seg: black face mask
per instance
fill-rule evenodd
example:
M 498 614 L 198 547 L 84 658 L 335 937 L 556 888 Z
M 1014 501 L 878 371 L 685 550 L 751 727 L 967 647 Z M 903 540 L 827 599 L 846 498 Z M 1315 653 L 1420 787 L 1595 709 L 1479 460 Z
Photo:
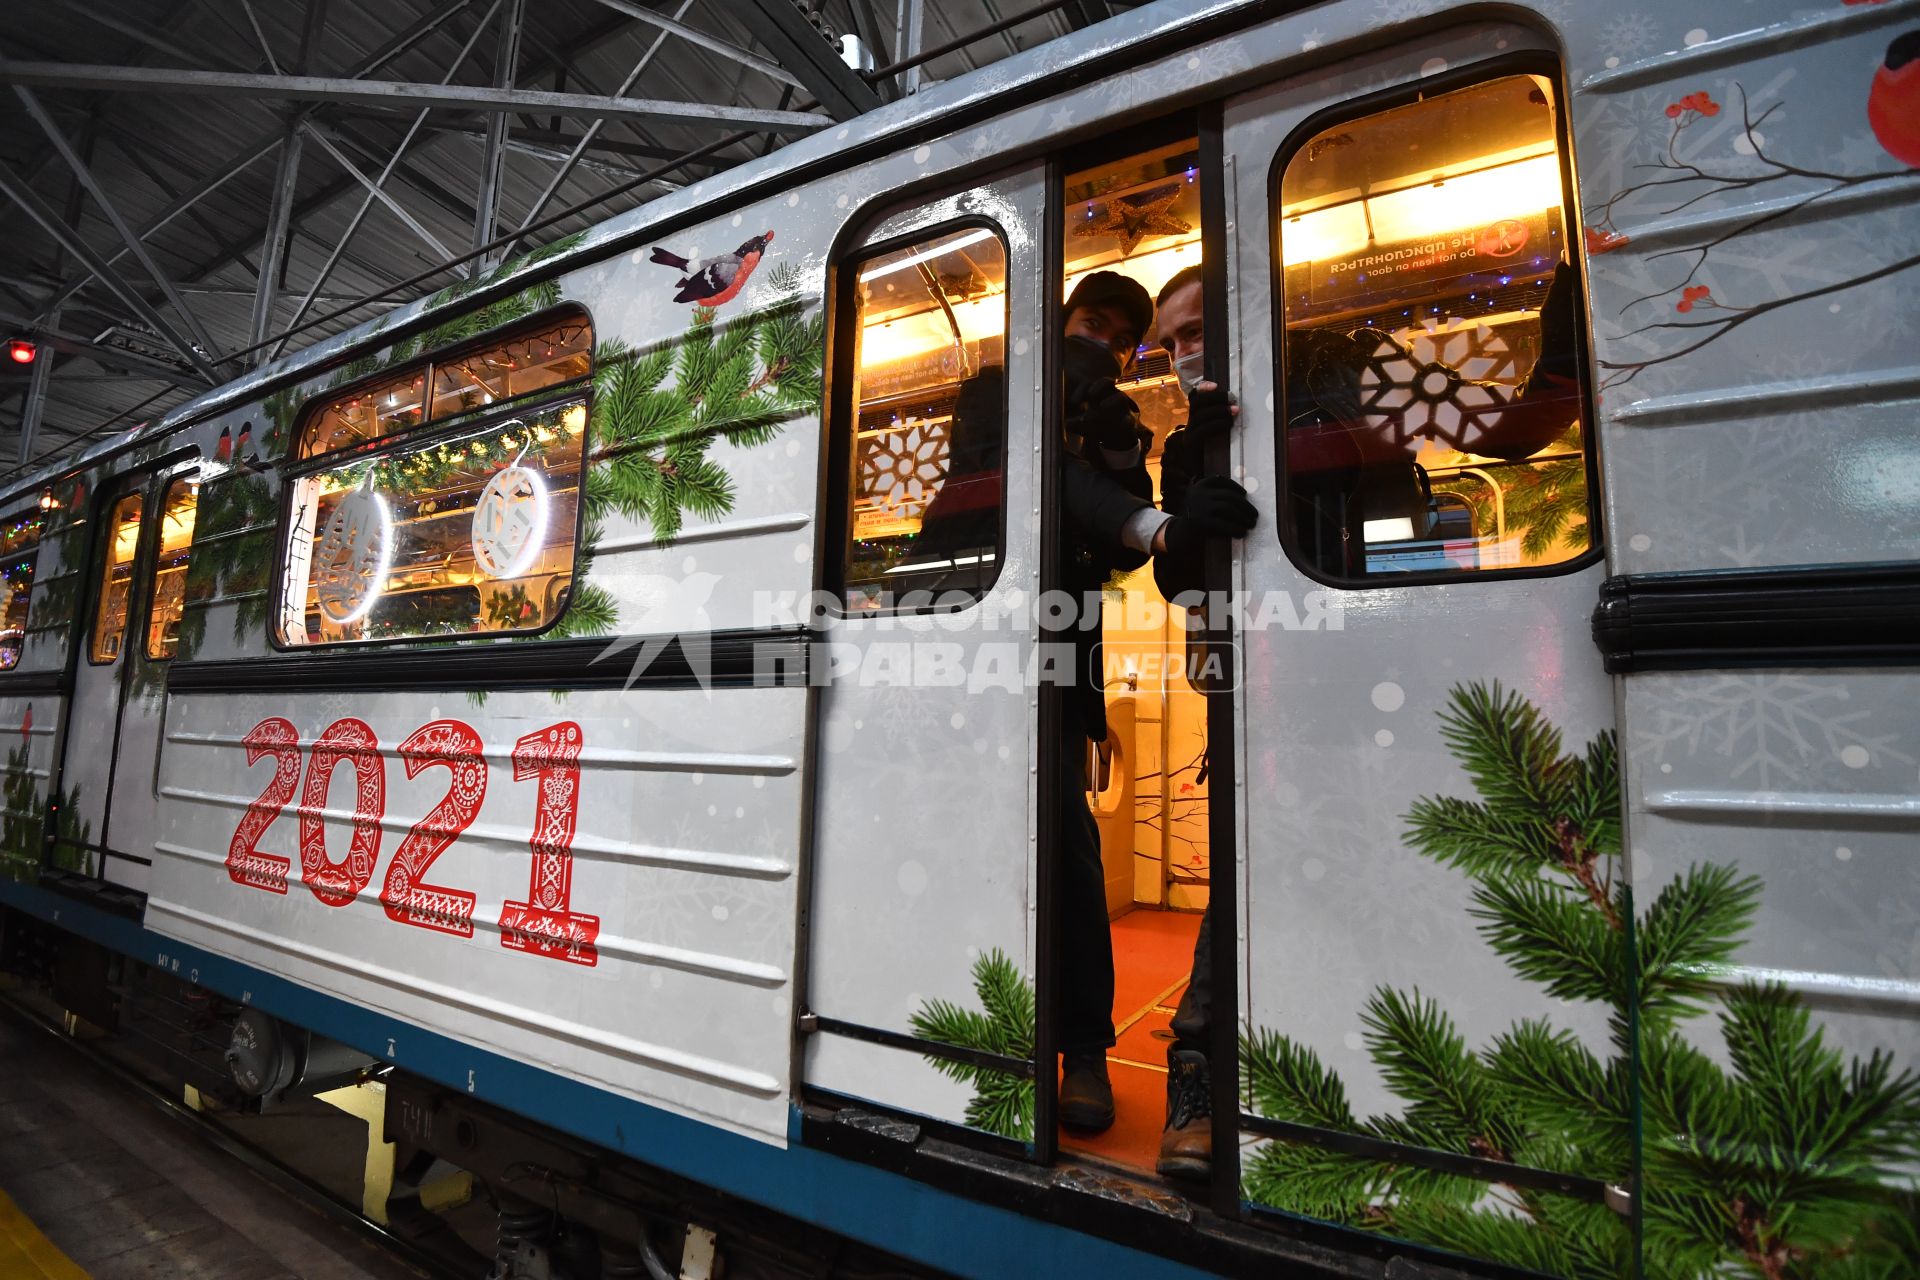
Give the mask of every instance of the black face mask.
M 1062 361 L 1070 401 L 1083 398 L 1089 384 L 1115 381 L 1123 371 L 1120 359 L 1105 343 L 1079 335 L 1068 335 L 1062 346 Z

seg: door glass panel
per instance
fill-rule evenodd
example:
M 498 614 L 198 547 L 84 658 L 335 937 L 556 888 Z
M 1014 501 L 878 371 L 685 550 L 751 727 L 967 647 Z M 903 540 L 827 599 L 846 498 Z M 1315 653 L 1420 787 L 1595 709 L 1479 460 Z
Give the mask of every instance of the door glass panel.
M 96 617 L 91 640 L 90 660 L 97 664 L 113 662 L 120 656 L 126 632 L 132 592 L 134 568 L 142 521 L 143 503 L 140 493 L 129 493 L 115 501 L 109 513 Z
M 914 607 L 913 591 L 930 603 L 934 595 L 952 591 L 977 599 L 997 578 L 1002 546 L 1002 493 L 1007 392 L 1004 368 L 1007 303 L 1005 247 L 994 230 L 967 225 L 856 263 L 856 432 L 843 598 L 852 613 Z
M 173 658 L 178 644 L 178 630 L 183 612 L 186 579 L 197 509 L 198 477 L 189 475 L 175 478 L 168 484 L 163 501 L 159 535 L 159 547 L 147 633 L 146 652 L 149 659 L 158 661 Z
M 44 513 L 30 509 L 0 523 L 0 672 L 16 666 L 23 651 L 29 604 L 41 532 L 45 523 Z
M 1515 74 L 1331 126 L 1307 139 L 1286 158 L 1275 219 L 1283 271 L 1285 330 L 1282 350 L 1287 518 L 1281 531 L 1297 563 L 1323 579 L 1352 582 L 1406 575 L 1536 570 L 1584 558 L 1593 542 L 1573 268 L 1565 260 L 1562 171 L 1548 79 Z

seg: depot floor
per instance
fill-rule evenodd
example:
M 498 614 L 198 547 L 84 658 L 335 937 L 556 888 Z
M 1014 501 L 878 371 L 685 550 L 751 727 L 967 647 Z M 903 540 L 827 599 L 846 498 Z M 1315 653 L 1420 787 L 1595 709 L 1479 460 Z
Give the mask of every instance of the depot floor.
M 416 1273 L 251 1173 L 246 1167 L 182 1129 L 62 1043 L 0 1010 L 0 1233 L 0 1275 L 13 1280 L 286 1280 L 419 1280 Z

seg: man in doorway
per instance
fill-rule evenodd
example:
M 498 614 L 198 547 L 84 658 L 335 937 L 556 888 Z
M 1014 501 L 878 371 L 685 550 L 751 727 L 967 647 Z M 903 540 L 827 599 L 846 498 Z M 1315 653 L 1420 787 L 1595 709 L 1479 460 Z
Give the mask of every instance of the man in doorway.
M 1164 514 L 1245 536 L 1258 516 L 1243 487 L 1228 477 L 1204 475 L 1204 460 L 1209 444 L 1229 433 L 1240 411 L 1228 391 L 1204 379 L 1204 275 L 1197 263 L 1176 273 L 1163 287 L 1158 297 L 1158 334 L 1188 400 L 1188 422 L 1171 433 L 1163 446 L 1161 485 Z M 1211 950 L 1210 909 L 1204 913 L 1196 941 L 1189 982 L 1170 1025 L 1176 1038 L 1170 1049 L 1167 1112 L 1156 1170 L 1164 1176 L 1207 1177 L 1211 1158 L 1211 1096 L 1206 1054 L 1211 1042 Z M 1204 543 L 1179 540 L 1158 552 L 1153 563 L 1156 585 L 1170 602 L 1183 593 L 1204 590 Z
M 1057 1010 L 1063 1074 L 1059 1094 L 1059 1118 L 1068 1128 L 1097 1133 L 1114 1123 L 1114 1103 L 1105 1054 L 1115 1042 L 1113 1024 L 1114 968 L 1098 830 L 1087 802 L 1085 766 L 1088 744 L 1106 740 L 1105 700 L 1098 660 L 1101 590 L 1114 575 L 1140 568 L 1152 554 L 1195 560 L 1208 537 L 1237 531 L 1203 503 L 1194 512 L 1172 515 L 1154 508 L 1145 457 L 1151 442 L 1134 402 L 1117 388 L 1154 316 L 1152 299 L 1136 281 L 1104 270 L 1085 277 L 1066 300 L 1062 354 L 1067 455 L 1062 482 L 1062 568 L 1059 585 L 1081 603 L 1081 617 L 1064 641 L 1073 647 L 1074 684 L 1065 700 L 1057 782 L 1062 796 L 1062 847 L 1058 865 L 1056 922 L 1059 954 Z

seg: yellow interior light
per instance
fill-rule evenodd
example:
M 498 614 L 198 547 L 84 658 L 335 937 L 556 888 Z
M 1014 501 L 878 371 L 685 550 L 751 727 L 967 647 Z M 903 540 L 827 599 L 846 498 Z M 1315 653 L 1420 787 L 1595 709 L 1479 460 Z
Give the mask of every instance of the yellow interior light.
M 1285 265 L 1334 259 L 1362 251 L 1371 243 L 1387 245 L 1412 242 L 1560 207 L 1561 183 L 1557 156 L 1551 153 L 1443 177 L 1431 182 L 1283 218 L 1279 235 Z
M 954 344 L 953 329 L 942 310 L 935 308 L 863 328 L 860 361 L 863 369 L 871 369 L 949 348 Z M 1004 333 L 1006 303 L 1004 294 L 997 293 L 950 305 L 963 342 L 970 344 Z

